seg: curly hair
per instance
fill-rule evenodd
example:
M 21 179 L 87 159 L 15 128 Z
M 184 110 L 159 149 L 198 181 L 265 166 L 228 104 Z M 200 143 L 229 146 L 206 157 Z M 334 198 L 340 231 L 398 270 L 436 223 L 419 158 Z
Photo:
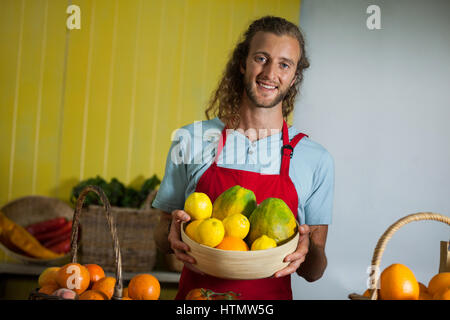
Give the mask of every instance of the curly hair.
M 304 38 L 298 26 L 280 17 L 269 16 L 265 16 L 251 23 L 234 50 L 227 64 L 222 77 L 217 88 L 213 93 L 209 101 L 205 114 L 208 120 L 217 116 L 223 120 L 229 128 L 236 129 L 239 124 L 240 118 L 239 109 L 242 96 L 245 87 L 243 76 L 240 70 L 240 66 L 244 66 L 248 55 L 251 41 L 256 33 L 260 31 L 273 33 L 278 36 L 287 35 L 294 37 L 298 41 L 301 52 L 301 57 L 297 64 L 295 82 L 288 91 L 282 102 L 282 113 L 285 120 L 294 108 L 294 101 L 300 85 L 303 80 L 303 70 L 309 67 L 309 62 L 305 54 L 305 47 Z

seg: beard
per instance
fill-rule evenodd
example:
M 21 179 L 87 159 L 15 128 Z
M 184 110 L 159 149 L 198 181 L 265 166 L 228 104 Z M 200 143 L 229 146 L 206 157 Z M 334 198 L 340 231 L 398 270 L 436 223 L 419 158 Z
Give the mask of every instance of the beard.
M 256 88 L 252 88 L 251 82 L 246 79 L 244 79 L 245 84 L 244 82 L 245 91 L 249 99 L 254 103 L 256 107 L 263 108 L 271 108 L 279 104 L 286 96 L 290 88 L 290 87 L 286 88 L 284 91 L 278 86 L 279 93 L 273 98 L 273 100 L 265 103 L 261 101 L 258 101 L 258 98 L 256 94 Z

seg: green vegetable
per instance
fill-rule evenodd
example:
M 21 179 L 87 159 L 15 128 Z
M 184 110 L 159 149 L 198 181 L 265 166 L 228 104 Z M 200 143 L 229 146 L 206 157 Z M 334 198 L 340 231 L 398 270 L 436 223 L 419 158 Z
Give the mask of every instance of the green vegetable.
M 117 179 L 112 177 L 111 181 L 108 186 L 108 190 L 110 194 L 107 194 L 108 198 L 109 199 L 112 206 L 120 206 L 121 200 L 124 196 L 126 191 L 126 188 L 123 183 L 122 183 Z
M 101 176 L 98 176 L 81 181 L 75 186 L 73 187 L 70 198 L 71 203 L 75 204 L 82 190 L 89 185 L 93 185 L 101 187 L 110 201 L 111 206 L 135 208 L 141 208 L 149 193 L 154 190 L 161 182 L 155 174 L 152 177 L 144 181 L 139 191 L 131 187 L 127 187 L 116 178 L 112 178 L 108 184 Z M 102 204 L 98 196 L 93 192 L 89 192 L 86 196 L 84 203 L 84 206 L 93 205 L 102 205 Z
M 127 188 L 123 197 L 121 200 L 120 206 L 122 207 L 137 208 L 140 206 L 140 201 L 139 192 L 136 190 L 131 188 Z
M 139 196 L 140 196 L 141 207 L 143 205 L 147 197 L 150 192 L 156 189 L 156 188 L 161 182 L 157 176 L 155 175 L 152 176 L 152 177 L 144 181 L 144 182 L 142 185 Z

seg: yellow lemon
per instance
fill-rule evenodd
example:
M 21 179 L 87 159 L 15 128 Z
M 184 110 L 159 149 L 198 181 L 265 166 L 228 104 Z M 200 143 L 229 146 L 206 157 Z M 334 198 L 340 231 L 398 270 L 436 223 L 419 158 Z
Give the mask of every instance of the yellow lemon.
M 196 233 L 196 239 L 198 243 L 202 244 L 207 246 L 214 247 L 221 243 L 224 237 L 225 233 L 224 227 L 222 221 L 215 218 L 209 218 L 204 220 L 197 226 Z
M 275 240 L 265 235 L 262 235 L 262 236 L 256 239 L 255 240 L 252 244 L 251 246 L 251 250 L 262 250 L 276 247 L 277 245 Z
M 208 196 L 205 193 L 195 192 L 190 194 L 186 200 L 184 207 L 184 211 L 190 215 L 193 220 L 199 220 L 206 219 L 211 217 L 212 211 L 212 203 Z
M 225 229 L 225 235 L 235 237 L 242 239 L 244 239 L 247 235 L 249 231 L 250 227 L 250 223 L 248 219 L 245 215 L 238 213 L 237 214 L 233 214 L 228 216 L 223 220 L 223 224 Z
M 186 235 L 191 239 L 195 241 L 197 241 L 196 238 L 196 230 L 198 226 L 203 220 L 193 220 L 186 226 L 185 231 Z

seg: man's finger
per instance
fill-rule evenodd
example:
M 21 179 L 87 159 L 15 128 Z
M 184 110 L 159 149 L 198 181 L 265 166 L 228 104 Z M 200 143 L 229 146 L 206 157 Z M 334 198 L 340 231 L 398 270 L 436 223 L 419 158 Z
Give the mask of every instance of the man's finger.
M 299 250 L 294 252 L 290 254 L 285 257 L 284 262 L 289 262 L 297 260 L 303 258 L 305 258 L 306 254 L 307 254 L 308 250 L 307 248 L 300 248 Z
M 300 225 L 298 229 L 299 229 L 300 236 L 301 235 L 309 234 L 310 233 L 310 229 L 308 225 L 304 224 L 302 225 Z
M 304 257 L 291 263 L 286 267 L 281 270 L 277 271 L 274 275 L 275 278 L 286 276 L 295 272 L 304 260 Z
M 191 218 L 185 211 L 181 210 L 174 210 L 172 213 L 172 215 L 175 221 L 178 222 L 184 221 L 186 222 L 190 220 Z
M 190 247 L 188 245 L 181 241 L 174 241 L 171 243 L 171 247 L 173 251 L 177 250 L 186 251 L 186 252 L 190 251 Z
M 184 263 L 186 263 L 195 264 L 196 262 L 194 258 L 183 252 L 179 250 L 174 250 L 176 258 Z

